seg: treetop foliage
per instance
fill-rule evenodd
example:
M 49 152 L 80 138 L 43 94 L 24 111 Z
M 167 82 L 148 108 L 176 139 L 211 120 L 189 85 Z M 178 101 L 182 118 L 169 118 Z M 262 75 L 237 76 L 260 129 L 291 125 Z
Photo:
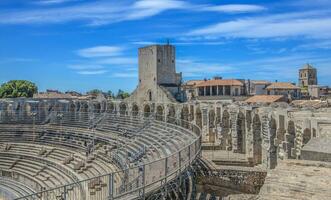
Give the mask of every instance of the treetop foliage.
M 33 83 L 29 81 L 25 80 L 12 80 L 8 82 L 1 85 L 0 90 L 0 98 L 9 98 L 28 97 L 33 97 L 33 93 L 34 94 L 38 92 L 38 90 L 37 86 Z

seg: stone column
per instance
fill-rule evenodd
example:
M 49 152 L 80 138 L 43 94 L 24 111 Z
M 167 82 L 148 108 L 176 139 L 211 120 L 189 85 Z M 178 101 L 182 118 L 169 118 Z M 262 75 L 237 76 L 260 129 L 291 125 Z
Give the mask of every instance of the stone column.
M 273 169 L 276 167 L 277 163 L 277 149 L 274 144 L 276 136 L 276 130 L 273 130 L 271 126 L 272 120 L 273 119 L 269 116 L 269 112 L 266 112 L 262 114 L 262 119 L 261 123 L 262 127 L 262 164 L 265 168 L 269 169 Z
M 237 127 L 237 113 L 235 109 L 231 109 L 229 110 L 230 114 L 231 131 L 232 145 L 232 151 L 234 152 L 238 152 L 238 144 Z

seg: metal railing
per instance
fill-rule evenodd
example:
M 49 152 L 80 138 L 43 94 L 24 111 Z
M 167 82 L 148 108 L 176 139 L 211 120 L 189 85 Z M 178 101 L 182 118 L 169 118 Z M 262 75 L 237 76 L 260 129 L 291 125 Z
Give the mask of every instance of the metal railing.
M 121 118 L 134 122 L 134 120 L 143 121 L 144 127 L 137 129 L 136 137 L 143 133 L 145 128 L 155 125 L 161 126 L 168 130 L 172 131 L 168 134 L 182 134 L 186 137 L 193 135 L 192 140 L 188 142 L 181 148 L 170 152 L 164 157 L 145 163 L 137 161 L 137 165 L 132 167 L 128 166 L 127 168 L 114 172 L 97 176 L 65 185 L 37 192 L 27 196 L 17 198 L 17 200 L 31 200 L 62 199 L 69 200 L 84 199 L 88 200 L 99 199 L 131 199 L 143 197 L 163 187 L 168 183 L 176 178 L 191 165 L 200 153 L 201 147 L 201 136 L 199 127 L 190 122 L 175 118 L 169 119 L 170 117 L 163 116 L 161 117 L 154 114 L 147 113 L 140 113 L 134 116 L 127 112 L 125 114 L 117 112 L 110 113 L 93 113 L 94 119 L 97 119 L 97 123 L 94 123 L 94 128 L 98 127 L 98 123 L 102 123 L 104 118 L 110 117 Z M 4 117 L 0 117 L 0 124 L 6 124 L 6 119 L 10 118 L 9 122 L 14 123 L 16 118 L 18 123 L 22 120 L 30 117 L 34 120 L 29 119 L 26 123 L 38 123 L 43 124 L 43 118 L 47 119 L 51 123 L 59 123 L 63 126 L 70 126 L 70 122 L 64 125 L 63 123 L 67 118 L 66 113 L 70 117 L 76 116 L 78 120 L 81 119 L 80 113 L 68 113 L 58 112 L 57 114 L 51 113 L 45 114 L 41 117 L 37 114 L 17 113 L 5 113 Z M 94 139 L 99 137 L 90 129 Z M 48 119 L 49 115 L 56 116 L 56 119 Z M 84 116 L 83 119 L 89 119 Z M 166 148 L 161 146 L 160 148 Z M 121 177 L 120 179 L 115 177 Z

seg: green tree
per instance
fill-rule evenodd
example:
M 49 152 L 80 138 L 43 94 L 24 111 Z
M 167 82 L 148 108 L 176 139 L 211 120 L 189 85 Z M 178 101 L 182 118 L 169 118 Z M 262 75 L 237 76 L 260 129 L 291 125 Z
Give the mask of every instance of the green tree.
M 12 80 L 8 82 L 1 85 L 0 90 L 0 98 L 8 98 L 27 97 L 32 97 L 33 95 L 34 94 L 38 92 L 38 90 L 37 86 L 33 83 L 29 81 L 23 80 Z
M 130 94 L 126 92 L 122 91 L 124 90 L 119 89 L 119 90 L 116 97 L 118 99 L 124 99 L 130 96 Z
M 102 90 L 96 89 L 94 89 L 89 91 L 88 90 L 87 94 L 90 95 L 96 96 L 101 93 L 103 93 Z
M 112 98 L 114 97 L 114 93 L 110 90 L 108 90 L 106 94 L 107 97 Z

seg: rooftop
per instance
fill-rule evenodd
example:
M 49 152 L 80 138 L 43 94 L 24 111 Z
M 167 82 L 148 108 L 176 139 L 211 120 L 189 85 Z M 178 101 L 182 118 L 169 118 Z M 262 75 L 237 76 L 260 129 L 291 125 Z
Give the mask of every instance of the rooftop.
M 267 86 L 266 90 L 267 88 L 267 90 L 278 89 L 300 89 L 300 88 L 296 86 L 291 83 L 287 82 L 273 82 L 275 83 L 271 83 L 271 85 Z
M 207 80 L 199 82 L 196 86 L 196 87 L 213 86 L 219 85 L 224 86 L 243 86 L 243 83 L 241 81 L 234 79 L 215 79 L 217 80 L 213 79 L 215 80 Z
M 245 101 L 245 102 L 250 103 L 271 103 L 276 102 L 283 101 L 285 100 L 283 95 L 256 95 L 251 97 L 246 100 Z

